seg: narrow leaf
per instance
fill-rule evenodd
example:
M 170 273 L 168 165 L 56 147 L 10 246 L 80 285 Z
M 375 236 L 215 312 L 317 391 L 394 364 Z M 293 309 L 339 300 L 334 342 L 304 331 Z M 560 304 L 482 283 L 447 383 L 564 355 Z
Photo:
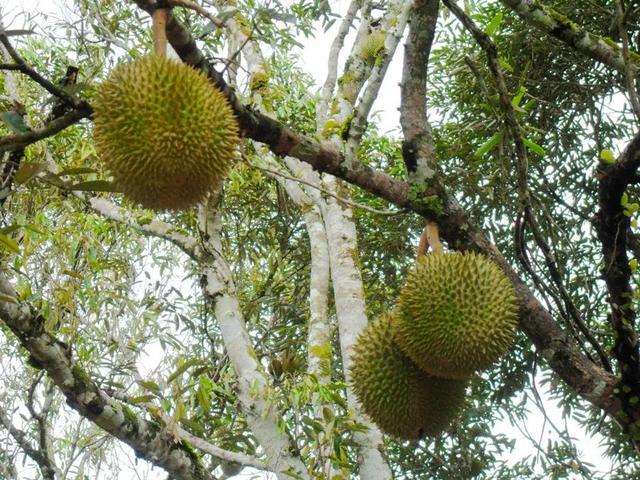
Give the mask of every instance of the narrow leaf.
M 72 168 L 64 169 L 60 172 L 58 174 L 59 176 L 70 175 L 76 175 L 93 173 L 97 173 L 97 170 L 93 168 L 87 167 L 79 167 L 77 168 Z
M 27 132 L 29 129 L 25 123 L 24 119 L 21 115 L 16 112 L 12 111 L 5 111 L 0 113 L 0 118 L 10 129 L 13 133 L 20 134 Z
M 154 393 L 159 394 L 160 394 L 161 390 L 159 385 L 155 382 L 151 381 L 150 381 L 141 380 L 136 382 L 145 389 Z
M 501 142 L 502 138 L 502 133 L 498 132 L 491 137 L 486 141 L 478 148 L 474 154 L 474 157 L 479 158 L 483 156 L 493 149 L 497 145 Z
M 81 191 L 104 192 L 117 192 L 118 190 L 116 186 L 113 182 L 102 180 L 91 181 L 81 182 L 71 186 L 70 189 L 72 190 Z
M 492 19 L 487 27 L 486 27 L 485 31 L 487 35 L 491 36 L 497 31 L 500 26 L 503 19 L 503 12 L 498 12 Z
M 30 162 L 21 162 L 20 167 L 17 172 L 14 179 L 17 184 L 25 184 L 32 178 L 46 168 L 46 165 L 42 163 Z
M 182 363 L 167 379 L 167 383 L 171 383 L 173 381 L 183 373 L 189 368 L 200 363 L 199 359 L 191 359 Z
M 0 245 L 4 245 L 7 249 L 19 255 L 20 251 L 19 245 L 15 240 L 8 236 L 3 234 L 0 234 Z
M 541 156 L 545 156 L 546 154 L 546 150 L 541 146 L 530 140 L 525 138 L 523 141 L 524 145 L 531 151 Z

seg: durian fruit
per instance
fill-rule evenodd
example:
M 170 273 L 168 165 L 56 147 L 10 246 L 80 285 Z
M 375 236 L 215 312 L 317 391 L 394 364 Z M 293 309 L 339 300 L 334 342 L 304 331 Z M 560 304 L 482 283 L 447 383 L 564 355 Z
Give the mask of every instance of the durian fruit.
M 227 100 L 221 92 L 211 84 L 204 74 L 181 62 L 158 56 L 148 56 L 117 66 L 98 90 L 94 103 L 94 139 L 98 155 L 113 175 L 115 182 L 127 197 L 147 208 L 175 210 L 187 208 L 197 203 L 210 191 L 221 185 L 232 163 L 235 147 L 239 142 L 237 121 Z
M 517 324 L 517 306 L 514 288 L 508 279 L 495 263 L 478 253 L 453 253 L 423 255 L 418 259 L 415 269 L 410 273 L 398 300 L 397 342 L 406 354 L 422 369 L 431 374 L 442 377 L 463 379 L 470 378 L 475 372 L 488 368 L 508 351 L 514 340 Z
M 387 313 L 367 325 L 356 341 L 351 370 L 353 389 L 365 413 L 385 432 L 400 439 L 415 440 L 423 437 L 436 435 L 445 429 L 464 405 L 466 381 L 436 378 L 420 370 L 396 345 L 394 327 L 395 313 Z

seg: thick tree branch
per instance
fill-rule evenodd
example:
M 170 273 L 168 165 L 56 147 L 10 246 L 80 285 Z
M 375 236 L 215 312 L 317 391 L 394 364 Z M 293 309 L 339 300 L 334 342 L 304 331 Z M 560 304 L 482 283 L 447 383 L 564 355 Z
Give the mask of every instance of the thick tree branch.
M 410 181 L 419 184 L 431 178 L 436 172 L 433 141 L 431 129 L 426 117 L 427 107 L 426 101 L 427 97 L 426 91 L 428 62 L 434 38 L 439 8 L 439 0 L 416 0 L 413 7 L 407 42 L 405 46 L 401 92 L 400 122 L 402 127 L 404 139 L 402 146 L 403 156 Z
M 640 55 L 634 52 L 629 52 L 629 60 L 628 67 L 623 54 L 623 49 L 613 42 L 605 38 L 588 32 L 560 13 L 536 0 L 499 0 L 505 5 L 512 9 L 529 24 L 557 38 L 577 51 L 626 75 L 627 67 L 634 73 L 640 69 Z
M 204 243 L 205 251 L 201 260 L 202 271 L 201 284 L 206 299 L 213 307 L 227 353 L 233 365 L 238 381 L 238 398 L 248 425 L 264 450 L 266 457 L 265 464 L 281 478 L 293 477 L 303 479 L 309 478 L 306 468 L 299 456 L 290 454 L 296 447 L 279 427 L 280 412 L 271 401 L 276 394 L 263 367 L 258 360 L 250 339 L 236 294 L 231 270 L 223 256 L 221 234 L 221 219 L 216 203 L 216 198 L 212 196 L 208 202 L 199 207 L 199 227 Z
M 599 188 L 599 212 L 594 216 L 593 222 L 602 245 L 604 264 L 602 271 L 607 286 L 611 308 L 610 320 L 615 333 L 614 353 L 618 361 L 623 383 L 627 388 L 621 388 L 620 395 L 628 414 L 636 420 L 640 417 L 637 404 L 630 399 L 640 396 L 640 353 L 637 334 L 635 330 L 636 314 L 633 302 L 633 290 L 631 286 L 631 271 L 627 254 L 628 240 L 627 236 L 630 226 L 630 217 L 625 214 L 622 199 L 630 180 L 640 165 L 640 130 L 631 141 L 616 163 L 609 165 L 601 163 L 598 168 Z
M 397 47 L 405 31 L 412 2 L 404 1 L 389 2 L 390 3 L 382 22 L 381 30 L 387 33 L 383 51 L 378 54 L 374 65 L 371 71 L 364 91 L 356 106 L 348 133 L 348 141 L 356 145 L 359 143 L 366 128 L 369 114 L 374 103 L 378 96 L 379 91 Z
M 68 404 L 79 413 L 115 437 L 132 447 L 137 455 L 164 469 L 177 479 L 192 480 L 202 480 L 211 478 L 189 448 L 181 444 L 172 431 L 158 422 L 147 421 L 136 415 L 125 405 L 111 398 L 92 381 L 88 375 L 71 357 L 70 347 L 44 330 L 44 319 L 27 305 L 18 301 L 16 293 L 6 277 L 0 272 L 0 318 L 18 338 L 22 346 L 29 352 L 32 365 L 45 371 L 49 377 L 65 396 Z
M 334 90 L 337 78 L 339 54 L 344 44 L 344 41 L 353 23 L 355 15 L 359 8 L 361 0 L 352 0 L 347 11 L 340 24 L 338 32 L 331 45 L 329 53 L 328 62 L 327 75 L 321 91 L 320 97 L 316 111 L 316 122 L 319 129 L 323 128 L 328 117 L 329 113 L 329 103 Z

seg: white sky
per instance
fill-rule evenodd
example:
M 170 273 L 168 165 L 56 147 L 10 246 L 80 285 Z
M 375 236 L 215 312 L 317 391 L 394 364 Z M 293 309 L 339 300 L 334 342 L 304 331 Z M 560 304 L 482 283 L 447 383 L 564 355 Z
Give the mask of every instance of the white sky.
M 379 111 L 379 123 L 381 132 L 397 131 L 399 126 L 399 116 L 398 107 L 400 98 L 401 56 L 397 54 L 389 69 L 381 90 L 384 94 L 380 95 L 373 108 L 373 112 Z M 328 57 L 329 46 L 339 22 L 336 22 L 332 30 L 313 39 L 301 39 L 306 46 L 301 57 L 308 73 L 312 74 L 319 86 L 323 85 Z M 598 468 L 605 471 L 609 470 L 610 462 L 603 455 L 603 451 L 598 445 L 601 436 L 589 437 L 576 422 L 569 419 L 567 425 L 582 454 L 581 459 L 593 464 Z M 56 13 L 65 0 L 2 0 L 2 10 L 14 14 L 20 11 Z M 505 456 L 514 464 L 523 457 L 536 453 L 535 449 L 515 427 L 504 421 L 497 426 L 495 433 L 503 433 L 511 438 L 516 438 L 516 452 Z M 541 440 L 540 444 L 544 447 L 547 441 L 556 437 L 549 425 L 544 426 L 543 417 L 534 405 L 530 405 L 531 413 L 526 423 L 527 428 L 533 437 Z M 556 425 L 562 428 L 566 421 L 562 419 L 562 411 L 546 397 L 544 388 L 539 387 L 547 414 Z M 334 10 L 346 10 L 348 2 L 344 0 L 331 1 Z M 232 477 L 236 479 L 267 478 L 266 476 L 256 476 L 254 471 L 247 471 L 247 475 Z M 153 473 L 145 478 L 165 478 L 166 474 L 158 469 L 153 469 Z M 128 464 L 134 469 L 140 469 L 142 462 L 134 462 L 131 455 Z M 135 478 L 133 474 L 125 470 L 121 478 Z M 24 25 L 14 23 L 13 28 L 19 28 Z M 341 61 L 346 54 L 342 52 Z M 123 451 L 129 450 L 124 446 Z

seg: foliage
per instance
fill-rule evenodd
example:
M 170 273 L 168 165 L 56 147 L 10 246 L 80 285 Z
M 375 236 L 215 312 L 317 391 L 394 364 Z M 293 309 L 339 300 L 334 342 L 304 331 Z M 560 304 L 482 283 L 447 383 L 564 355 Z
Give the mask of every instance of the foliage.
M 329 295 L 326 331 L 330 340 L 323 354 L 331 360 L 327 379 L 309 370 L 311 351 L 307 337 L 313 309 L 310 303 L 313 254 L 306 223 L 315 204 L 295 202 L 281 176 L 262 165 L 268 154 L 260 143 L 246 138 L 221 196 L 221 252 L 207 251 L 208 234 L 202 227 L 202 209 L 160 214 L 138 208 L 123 197 L 97 188 L 110 177 L 97 160 L 89 120 L 84 120 L 25 148 L 9 195 L 0 199 L 0 263 L 18 298 L 43 320 L 42 328 L 66 344 L 73 359 L 105 393 L 128 406 L 133 424 L 138 416 L 179 436 L 181 429 L 227 451 L 265 461 L 265 450 L 251 424 L 253 414 L 242 401 L 242 381 L 205 282 L 212 258 L 221 253 L 229 267 L 252 353 L 269 382 L 266 390 L 250 384 L 249 393 L 265 405 L 258 418 L 277 412 L 278 429 L 290 442 L 289 456 L 302 459 L 312 478 L 355 478 L 362 466 L 360 435 L 367 431 L 351 401 L 344 372 L 335 291 Z M 602 368 L 599 346 L 619 374 L 614 354 L 615 338 L 603 269 L 602 243 L 592 221 L 599 209 L 599 183 L 602 164 L 613 165 L 639 125 L 628 105 L 624 76 L 540 32 L 499 2 L 468 1 L 467 13 L 493 40 L 528 154 L 527 188 L 538 229 L 522 227 L 526 214 L 518 186 L 517 153 L 486 53 L 442 6 L 428 72 L 428 108 L 435 153 L 444 187 L 474 223 L 480 226 L 583 355 Z M 385 436 L 386 457 L 395 479 L 632 478 L 640 474 L 640 459 L 627 434 L 554 372 L 539 345 L 521 332 L 512 351 L 494 368 L 471 381 L 464 410 L 443 435 L 417 442 L 400 442 Z M 176 18 L 187 26 L 207 60 L 228 80 L 234 75 L 237 100 L 315 141 L 330 130 L 317 123 L 324 92 L 303 66 L 302 44 L 326 30 L 333 36 L 340 22 L 337 3 L 303 0 L 295 2 L 247 1 L 198 2 L 224 20 L 233 19 L 241 32 L 262 49 L 264 74 L 254 85 L 244 51 L 228 62 L 231 34 L 190 9 L 175 9 Z M 68 0 L 60 15 L 23 16 L 11 8 L 0 8 L 6 28 L 33 28 L 35 34 L 8 36 L 24 60 L 46 79 L 61 79 L 69 65 L 80 65 L 80 78 L 67 92 L 91 103 L 96 87 L 119 61 L 144 55 L 152 46 L 148 15 L 132 2 Z M 129 478 L 121 466 L 119 441 L 71 408 L 9 325 L 0 320 L 0 408 L 35 446 L 44 430 L 51 459 L 71 478 Z M 425 220 L 362 188 L 342 185 L 333 192 L 324 184 L 304 191 L 352 208 L 359 246 L 350 253 L 363 282 L 368 319 L 394 308 Z M 403 139 L 384 133 L 372 120 L 354 151 L 357 160 L 397 181 L 407 180 Z M 16 113 L 7 84 L 8 74 L 15 79 L 26 126 L 46 126 L 56 99 L 29 78 L 6 69 L 0 77 L 0 111 Z M 590 32 L 619 41 L 621 32 L 612 21 L 613 1 L 546 1 Z M 46 478 L 37 462 L 0 423 L 0 468 L 17 469 L 21 478 Z M 636 287 L 638 182 L 627 187 L 623 207 L 632 224 L 629 246 L 632 287 Z M 221 477 L 239 472 L 240 466 L 195 448 L 194 458 Z M 603 441 L 606 462 L 588 457 L 568 426 Z M 632 49 L 640 35 L 639 16 L 628 15 L 625 25 Z M 552 432 L 542 441 L 525 427 L 541 417 Z M 169 240 L 169 235 L 194 238 L 201 257 Z M 16 117 L 1 117 L 0 140 L 14 133 Z M 349 116 L 339 133 L 342 148 L 348 152 Z M 361 21 L 379 20 L 383 6 L 373 6 Z M 95 200 L 110 202 L 109 212 L 120 212 L 118 219 L 96 208 Z M 546 417 L 552 403 L 564 425 Z M 380 65 L 360 65 L 351 56 L 347 65 L 369 70 Z M 524 443 L 536 453 L 515 455 Z M 169 233 L 158 235 L 157 222 L 168 225 Z M 298 175 L 276 162 L 290 178 Z

